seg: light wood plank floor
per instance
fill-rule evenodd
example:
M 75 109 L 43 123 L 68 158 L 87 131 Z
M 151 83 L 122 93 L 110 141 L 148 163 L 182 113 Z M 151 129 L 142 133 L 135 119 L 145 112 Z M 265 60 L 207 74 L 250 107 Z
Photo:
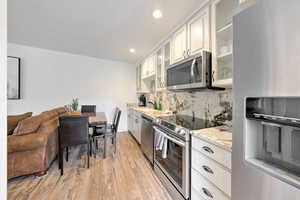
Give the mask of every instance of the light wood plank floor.
M 60 177 L 60 173 L 56 160 L 51 166 L 46 176 L 39 178 L 33 175 L 25 176 L 13 179 L 8 182 L 8 199 L 13 200 L 28 200 L 36 200 L 94 200 L 171 200 L 171 198 L 154 173 L 150 166 L 145 159 L 139 147 L 132 137 L 127 133 L 119 133 L 117 143 L 117 152 L 115 156 L 109 155 L 104 160 L 100 155 L 97 158 L 91 157 L 90 169 L 86 169 L 86 153 L 84 145 L 70 150 L 69 159 L 68 163 L 64 161 L 64 175 Z

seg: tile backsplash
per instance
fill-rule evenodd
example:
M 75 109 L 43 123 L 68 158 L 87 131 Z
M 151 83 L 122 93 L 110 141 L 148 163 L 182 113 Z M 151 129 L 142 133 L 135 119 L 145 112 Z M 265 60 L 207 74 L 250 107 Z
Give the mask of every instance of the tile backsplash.
M 232 118 L 232 92 L 231 88 L 223 91 L 210 90 L 198 91 L 186 91 L 178 92 L 170 91 L 165 91 L 152 93 L 148 95 L 148 100 L 162 103 L 162 109 L 171 111 L 178 114 L 191 115 L 195 114 L 195 118 L 196 117 L 209 120 L 221 125 L 224 123 L 231 122 Z

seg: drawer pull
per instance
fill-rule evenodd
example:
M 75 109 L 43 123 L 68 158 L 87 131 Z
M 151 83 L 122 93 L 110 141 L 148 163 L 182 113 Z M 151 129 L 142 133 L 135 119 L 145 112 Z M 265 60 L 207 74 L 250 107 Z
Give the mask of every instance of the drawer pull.
M 211 198 L 213 198 L 213 196 L 209 190 L 205 188 L 202 188 L 203 193 L 207 196 Z
M 204 165 L 202 167 L 205 171 L 209 173 L 214 174 L 213 170 L 209 167 Z
M 203 148 L 203 150 L 211 154 L 215 153 L 214 152 L 210 147 L 205 146 L 201 147 Z

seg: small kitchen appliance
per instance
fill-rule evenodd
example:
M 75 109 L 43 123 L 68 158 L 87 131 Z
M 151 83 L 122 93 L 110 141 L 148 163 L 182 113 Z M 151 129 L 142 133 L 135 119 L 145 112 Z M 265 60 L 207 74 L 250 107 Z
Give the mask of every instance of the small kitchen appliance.
M 183 61 L 174 64 L 167 68 L 167 78 L 166 76 L 167 84 L 167 89 L 172 90 L 195 89 L 207 88 L 210 89 L 218 89 L 222 90 L 224 88 L 217 88 L 212 86 L 212 58 L 211 53 L 206 51 L 202 51 L 201 53 L 183 60 Z
M 139 104 L 138 105 L 142 107 L 145 107 L 146 105 L 146 100 L 147 102 L 146 97 L 144 94 L 141 94 L 139 97 Z

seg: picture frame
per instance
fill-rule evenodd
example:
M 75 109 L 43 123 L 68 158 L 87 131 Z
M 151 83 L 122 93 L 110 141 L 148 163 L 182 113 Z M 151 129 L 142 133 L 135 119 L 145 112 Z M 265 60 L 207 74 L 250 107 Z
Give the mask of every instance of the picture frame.
M 7 59 L 7 98 L 10 100 L 16 100 L 21 99 L 21 81 L 20 77 L 21 63 L 21 58 L 12 56 L 8 56 Z

